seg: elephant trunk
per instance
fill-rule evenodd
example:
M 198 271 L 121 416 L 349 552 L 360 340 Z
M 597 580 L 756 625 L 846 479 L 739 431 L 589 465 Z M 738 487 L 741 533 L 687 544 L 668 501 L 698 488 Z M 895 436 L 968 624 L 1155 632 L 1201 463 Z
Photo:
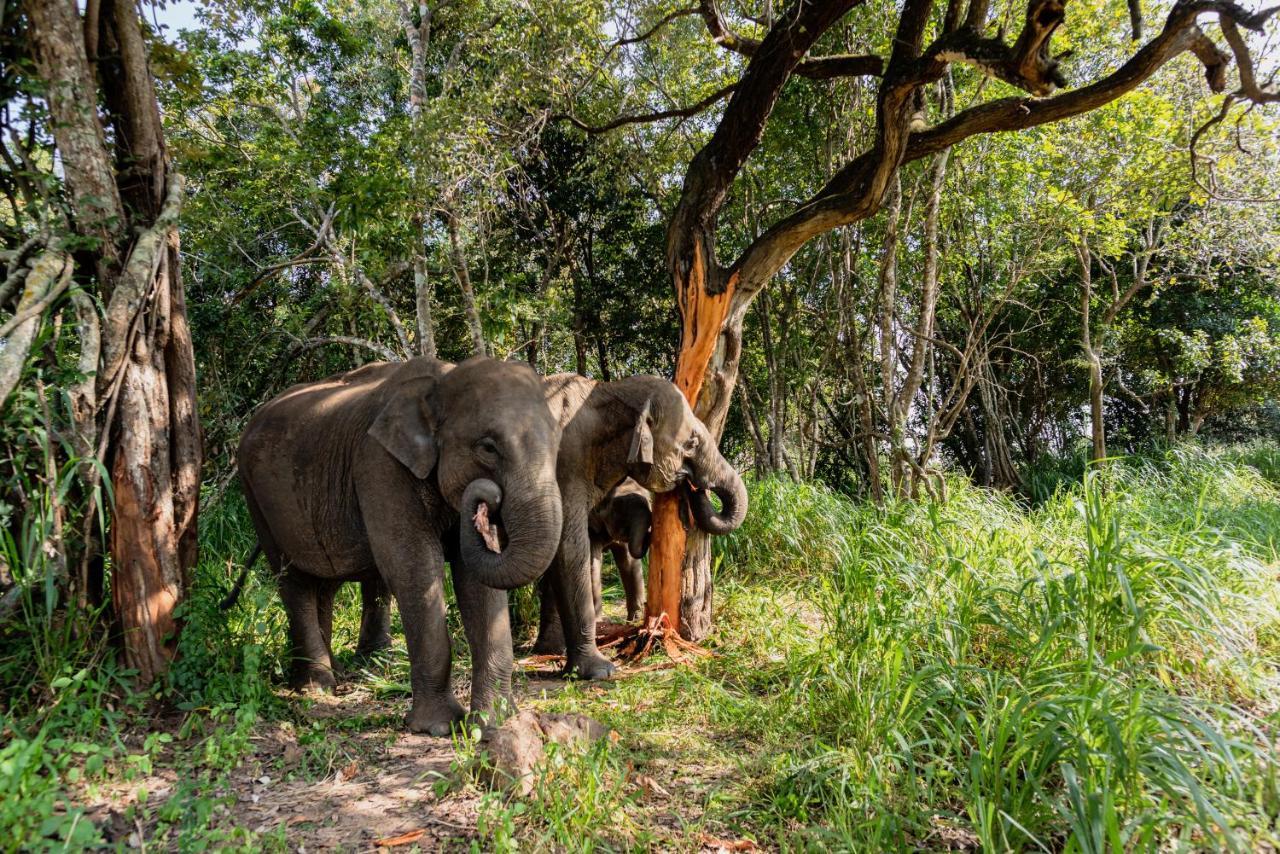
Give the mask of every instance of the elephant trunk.
M 690 467 L 692 485 L 698 488 L 689 490 L 689 502 L 694 522 L 701 531 L 714 535 L 724 535 L 736 530 L 742 523 L 746 515 L 748 503 L 746 488 L 741 476 L 717 451 L 713 458 L 693 461 Z M 720 498 L 722 507 L 718 512 L 711 501 L 708 493 L 713 493 Z
M 463 563 L 476 580 L 488 587 L 506 590 L 529 584 L 541 576 L 550 564 L 558 548 L 562 524 L 562 514 L 559 491 L 554 482 L 547 486 L 522 490 L 511 489 L 505 501 L 502 489 L 493 481 L 481 477 L 468 484 L 462 496 L 459 544 Z M 500 547 L 491 520 L 500 510 L 506 543 Z

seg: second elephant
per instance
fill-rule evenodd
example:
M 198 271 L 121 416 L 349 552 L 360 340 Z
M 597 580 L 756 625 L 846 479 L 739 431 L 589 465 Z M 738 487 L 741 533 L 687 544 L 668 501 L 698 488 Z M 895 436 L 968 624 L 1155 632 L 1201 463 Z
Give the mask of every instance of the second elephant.
M 694 523 L 707 534 L 726 534 L 740 527 L 747 511 L 747 493 L 741 477 L 719 452 L 714 438 L 673 383 L 660 377 L 640 375 L 610 382 L 598 382 L 576 374 L 563 374 L 545 378 L 547 404 L 563 430 L 557 462 L 557 478 L 562 500 L 563 524 L 559 549 L 546 576 L 560 614 L 568 673 L 587 679 L 608 678 L 616 669 L 597 648 L 589 516 L 611 491 L 629 477 L 652 493 L 682 489 Z M 717 511 L 708 494 L 715 493 L 723 506 Z

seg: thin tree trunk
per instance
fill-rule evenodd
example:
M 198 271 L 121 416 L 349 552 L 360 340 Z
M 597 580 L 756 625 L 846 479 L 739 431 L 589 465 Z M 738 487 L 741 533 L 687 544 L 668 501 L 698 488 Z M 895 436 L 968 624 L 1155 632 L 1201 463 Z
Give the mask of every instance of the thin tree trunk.
M 611 372 L 609 366 L 608 354 L 606 341 L 602 335 L 596 337 L 597 358 L 600 370 L 600 379 L 604 382 L 611 382 Z
M 768 396 L 765 402 L 765 424 L 769 430 L 766 440 L 768 466 L 770 472 L 777 472 L 783 469 L 785 402 L 782 398 L 782 393 L 772 331 L 773 318 L 770 295 L 766 292 L 762 296 L 757 306 L 760 321 L 762 352 L 765 360 Z
M 1090 460 L 1095 463 L 1106 458 L 1104 393 L 1101 359 L 1093 345 L 1091 327 L 1091 306 L 1093 294 L 1090 250 L 1082 232 L 1076 251 L 1081 271 L 1081 347 L 1088 371 L 1089 391 L 1091 450 Z
M 410 49 L 410 117 L 416 142 L 424 132 L 421 126 L 422 113 L 427 95 L 426 78 L 426 54 L 430 39 L 432 19 L 432 11 L 426 3 L 417 4 L 418 22 L 414 22 L 412 6 L 403 0 L 400 4 L 400 18 Z M 425 211 L 419 210 L 413 216 L 413 244 L 412 249 L 418 354 L 435 359 L 437 352 L 434 328 L 433 307 L 434 285 L 430 278 L 424 253 L 427 242 L 426 218 Z M 421 189 L 422 182 L 418 173 L 419 161 L 416 155 L 410 169 L 411 183 Z
M 751 402 L 751 393 L 748 386 L 739 397 L 739 401 L 753 446 L 754 456 L 754 469 L 758 477 L 769 472 L 768 453 L 759 422 Z
M 471 335 L 474 355 L 487 355 L 487 348 L 475 294 L 468 268 L 466 258 L 461 246 L 458 219 L 452 208 L 447 206 L 444 216 L 446 223 L 450 245 L 452 264 L 462 295 L 466 317 Z
M 437 354 L 432 306 L 434 294 L 434 287 L 428 272 L 425 258 L 418 251 L 414 258 L 413 265 L 418 352 L 421 356 L 435 358 Z M 420 227 L 415 230 L 422 240 L 423 229 Z
M 853 353 L 850 363 L 856 390 L 860 399 L 857 404 L 861 444 L 866 463 L 867 475 L 873 501 L 878 505 L 882 504 L 884 499 L 879 463 L 879 456 L 875 434 L 872 404 L 872 393 L 868 386 L 859 348 Z
M 576 274 L 572 276 L 574 306 L 573 333 L 576 373 L 587 376 L 587 361 L 586 314 L 580 277 Z M 593 233 L 589 227 L 584 239 L 584 264 L 588 278 L 594 285 Z
M 879 334 L 881 397 L 889 446 L 888 455 L 892 488 L 898 493 L 903 489 L 907 473 L 903 464 L 906 457 L 901 419 L 895 401 L 895 393 L 897 369 L 895 331 L 898 238 L 901 215 L 902 195 L 900 179 L 895 175 L 885 202 L 886 216 L 879 269 L 880 300 L 878 326 Z
M 832 274 L 836 280 L 840 297 L 841 332 L 854 340 L 848 348 L 849 371 L 856 395 L 851 403 L 856 409 L 859 435 L 858 442 L 861 446 L 866 476 L 872 499 L 878 505 L 884 501 L 874 420 L 874 398 L 868 383 L 863 360 L 864 348 L 868 340 L 868 331 L 850 297 L 850 286 L 853 280 L 853 259 L 855 255 L 847 228 L 843 237 L 839 263 Z
M 932 169 L 930 194 L 927 202 L 923 244 L 924 265 L 918 318 L 914 329 L 911 355 L 903 384 L 893 398 L 893 423 L 890 435 L 894 437 L 895 453 L 905 453 L 902 435 L 913 402 L 923 382 L 927 358 L 932 351 L 932 341 L 939 287 L 939 245 L 938 224 L 942 193 L 944 188 L 950 149 L 945 149 L 935 156 Z M 899 489 L 915 494 L 917 489 L 917 469 L 903 468 Z

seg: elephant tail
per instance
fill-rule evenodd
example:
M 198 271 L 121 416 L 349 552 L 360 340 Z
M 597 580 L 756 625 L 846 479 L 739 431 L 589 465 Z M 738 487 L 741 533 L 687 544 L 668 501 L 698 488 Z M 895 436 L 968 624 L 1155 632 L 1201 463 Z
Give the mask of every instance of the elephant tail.
M 238 600 L 252 567 L 262 552 L 261 543 L 255 543 L 254 547 L 247 558 L 241 572 L 230 591 L 220 604 L 220 609 L 226 611 L 233 607 Z

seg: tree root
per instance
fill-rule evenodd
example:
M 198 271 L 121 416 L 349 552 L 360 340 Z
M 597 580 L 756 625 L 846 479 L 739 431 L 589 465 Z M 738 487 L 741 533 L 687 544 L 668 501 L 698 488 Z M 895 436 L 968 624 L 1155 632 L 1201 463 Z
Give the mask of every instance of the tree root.
M 598 637 L 598 645 L 600 649 L 616 647 L 618 660 L 625 663 L 632 663 L 661 648 L 672 662 L 678 664 L 687 664 L 699 658 L 714 657 L 714 653 L 692 642 L 683 639 L 672 626 L 667 614 L 663 612 L 656 618 L 650 618 L 642 625 L 613 627 L 622 631 L 611 631 Z

